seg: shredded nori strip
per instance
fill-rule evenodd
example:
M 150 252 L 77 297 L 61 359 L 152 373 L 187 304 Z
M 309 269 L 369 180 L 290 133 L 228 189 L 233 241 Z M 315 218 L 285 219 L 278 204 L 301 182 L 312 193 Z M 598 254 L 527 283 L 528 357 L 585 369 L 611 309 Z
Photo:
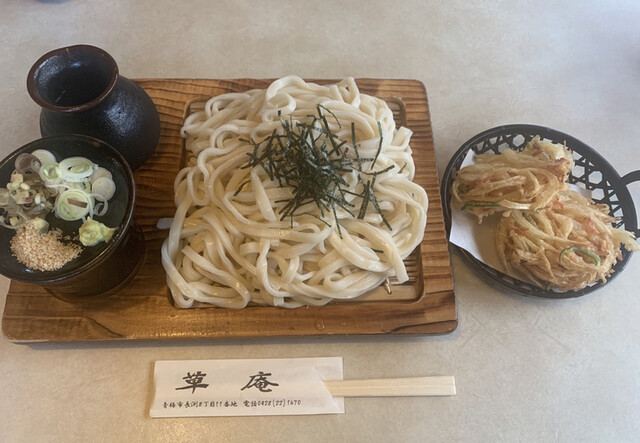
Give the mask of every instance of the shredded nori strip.
M 382 211 L 373 190 L 377 176 L 391 170 L 395 166 L 391 166 L 379 171 L 372 171 L 382 150 L 383 138 L 381 123 L 377 121 L 380 139 L 374 159 L 360 157 L 355 134 L 355 124 L 351 123 L 351 144 L 355 158 L 347 155 L 350 149 L 346 140 L 339 141 L 337 136 L 331 130 L 323 110 L 332 116 L 341 129 L 342 126 L 334 113 L 319 103 L 316 108 L 317 116 L 309 115 L 310 121 L 306 123 L 283 119 L 280 112 L 278 114 L 282 129 L 276 129 L 263 141 L 243 140 L 253 146 L 253 151 L 248 153 L 249 162 L 241 168 L 252 168 L 260 165 L 271 180 L 276 180 L 281 186 L 286 185 L 292 188 L 293 198 L 285 200 L 280 200 L 276 203 L 285 203 L 279 212 L 281 221 L 289 216 L 293 225 L 293 217 L 301 214 L 297 212 L 301 207 L 313 202 L 319 208 L 320 217 L 306 212 L 302 214 L 312 215 L 327 224 L 323 219 L 327 213 L 332 213 L 335 219 L 338 232 L 342 237 L 336 209 L 339 207 L 352 216 L 362 220 L 366 214 L 370 203 L 380 215 L 388 230 L 392 229 Z M 361 193 L 351 192 L 342 174 L 358 171 L 358 180 L 363 186 Z M 358 211 L 354 211 L 356 205 L 348 200 L 347 195 L 361 199 Z M 362 171 L 362 164 L 371 161 L 369 171 Z M 241 184 L 234 195 L 238 195 L 250 180 Z

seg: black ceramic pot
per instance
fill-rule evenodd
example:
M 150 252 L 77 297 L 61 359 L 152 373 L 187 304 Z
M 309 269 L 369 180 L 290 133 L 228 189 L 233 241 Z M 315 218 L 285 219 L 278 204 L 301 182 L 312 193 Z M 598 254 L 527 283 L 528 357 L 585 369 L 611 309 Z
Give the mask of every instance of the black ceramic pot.
M 27 89 L 33 100 L 42 107 L 40 118 L 41 136 L 72 134 L 84 134 L 103 140 L 119 151 L 125 158 L 132 169 L 136 169 L 149 159 L 157 146 L 160 129 L 159 118 L 155 105 L 145 91 L 135 83 L 120 75 L 115 60 L 102 49 L 87 45 L 77 45 L 54 50 L 44 55 L 32 66 L 27 79 Z

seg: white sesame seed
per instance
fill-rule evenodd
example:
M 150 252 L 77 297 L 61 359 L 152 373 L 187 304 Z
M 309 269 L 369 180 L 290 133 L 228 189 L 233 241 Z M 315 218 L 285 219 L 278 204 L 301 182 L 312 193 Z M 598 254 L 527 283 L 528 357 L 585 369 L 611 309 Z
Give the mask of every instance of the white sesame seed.
M 82 250 L 81 246 L 74 244 L 66 244 L 60 241 L 62 234 L 59 230 L 51 230 L 45 233 L 41 233 L 38 228 L 31 219 L 26 225 L 15 234 L 11 241 L 11 250 L 18 261 L 30 269 L 44 271 L 51 271 L 59 269 L 67 263 L 77 257 Z

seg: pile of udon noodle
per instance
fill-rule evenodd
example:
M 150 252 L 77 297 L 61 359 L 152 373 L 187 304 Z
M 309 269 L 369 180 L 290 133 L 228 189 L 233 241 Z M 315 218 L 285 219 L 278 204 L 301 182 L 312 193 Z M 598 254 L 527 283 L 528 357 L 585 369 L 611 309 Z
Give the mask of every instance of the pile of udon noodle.
M 614 227 L 615 218 L 610 215 L 607 204 L 598 204 L 569 189 L 566 182 L 574 164 L 572 153 L 565 146 L 541 140 L 537 135 L 519 152 L 507 148 L 499 155 L 488 153 L 477 155 L 475 163 L 459 170 L 452 187 L 453 202 L 461 209 L 475 215 L 480 220 L 496 212 L 502 214 L 494 237 L 498 254 L 506 270 L 516 270 L 527 280 L 544 289 L 556 289 L 561 291 L 578 290 L 598 281 L 605 282 L 613 271 L 612 267 L 621 257 L 621 244 L 629 251 L 639 251 L 640 247 L 630 232 Z
M 409 143 L 412 132 L 404 127 L 396 128 L 392 112 L 382 99 L 360 93 L 354 79 L 348 78 L 336 84 L 322 86 L 291 76 L 274 81 L 268 88 L 212 97 L 201 110 L 188 116 L 182 129 L 191 158 L 175 179 L 175 201 L 177 208 L 168 237 L 162 247 L 162 262 L 167 274 L 167 282 L 177 306 L 187 308 L 201 303 L 230 308 L 243 308 L 250 304 L 292 308 L 307 305 L 323 305 L 335 299 L 354 299 L 393 277 L 402 282 L 409 279 L 403 261 L 420 243 L 424 234 L 428 201 L 425 189 L 412 182 L 415 170 Z M 356 213 L 361 204 L 356 201 L 363 188 L 362 174 L 386 171 L 377 175 L 373 189 L 379 208 L 368 205 L 365 214 L 357 216 L 339 206 L 333 211 L 322 211 L 315 204 L 308 204 L 293 217 L 281 218 L 280 211 L 292 195 L 292 187 L 270 178 L 261 165 L 247 167 L 250 156 L 262 140 L 282 131 L 284 122 L 294 127 L 300 122 L 309 123 L 320 111 L 324 113 L 324 121 L 339 141 L 349 146 L 348 155 L 369 159 L 360 169 L 366 172 L 343 171 L 341 175 L 348 187 L 345 195 L 352 200 Z

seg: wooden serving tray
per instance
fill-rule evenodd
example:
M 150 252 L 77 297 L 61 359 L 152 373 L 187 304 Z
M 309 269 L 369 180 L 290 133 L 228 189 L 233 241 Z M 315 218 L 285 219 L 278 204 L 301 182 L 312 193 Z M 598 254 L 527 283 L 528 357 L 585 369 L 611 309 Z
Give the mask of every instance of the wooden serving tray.
M 174 216 L 173 180 L 184 160 L 184 149 L 179 130 L 191 104 L 198 98 L 268 86 L 272 80 L 240 79 L 234 80 L 142 79 L 137 81 L 149 94 L 157 106 L 161 121 L 161 140 L 152 159 L 135 172 L 137 196 L 135 214 L 136 221 L 143 229 L 146 241 L 146 255 L 139 274 L 123 289 L 103 302 L 83 305 L 67 303 L 57 299 L 38 286 L 12 281 L 6 299 L 2 328 L 5 337 L 12 342 L 175 339 L 375 334 L 405 335 L 450 333 L 458 326 L 452 275 L 446 237 L 426 92 L 423 83 L 413 80 L 357 79 L 361 92 L 387 98 L 397 118 L 414 132 L 411 142 L 416 169 L 415 181 L 426 189 L 429 199 L 426 233 L 420 248 L 408 259 L 409 271 L 414 277 L 405 285 L 392 287 L 392 295 L 385 297 L 382 287 L 362 299 L 318 307 L 291 309 L 268 307 L 248 307 L 240 311 L 208 307 L 181 309 L 174 307 L 160 259 L 160 248 L 168 232 L 156 228 L 159 219 Z M 311 80 L 329 84 L 332 80 Z

